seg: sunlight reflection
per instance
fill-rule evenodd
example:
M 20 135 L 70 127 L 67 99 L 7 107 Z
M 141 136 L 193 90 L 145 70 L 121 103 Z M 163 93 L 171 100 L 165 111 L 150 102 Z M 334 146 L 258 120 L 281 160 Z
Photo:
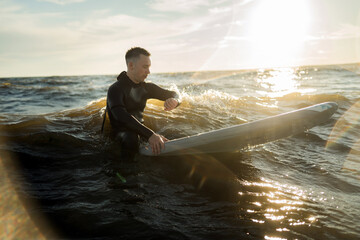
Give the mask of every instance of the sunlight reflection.
M 271 208 L 269 208 L 265 210 L 267 211 L 265 212 L 278 212 L 279 210 Z
M 301 201 L 294 201 L 283 199 L 275 199 L 277 200 L 268 199 L 269 202 L 277 204 L 282 204 L 297 205 L 301 205 L 304 203 Z
M 314 91 L 313 89 L 299 89 L 300 82 L 299 84 L 300 77 L 296 73 L 296 69 L 290 68 L 279 68 L 281 69 L 268 70 L 270 71 L 260 70 L 258 72 L 258 76 L 257 81 L 260 86 L 263 90 L 257 91 L 257 93 L 263 96 L 272 98 L 281 97 L 294 92 L 303 93 Z
M 252 221 L 258 223 L 262 224 L 266 222 L 263 220 L 251 219 Z
M 238 195 L 246 197 L 251 197 L 251 201 L 249 201 L 249 206 L 246 212 L 250 215 L 251 220 L 255 223 L 267 225 L 275 226 L 274 230 L 280 234 L 283 234 L 301 226 L 310 226 L 317 223 L 317 217 L 305 211 L 306 205 L 310 198 L 311 192 L 304 190 L 292 185 L 285 184 L 262 178 L 261 181 L 255 182 L 244 182 L 243 185 L 247 187 L 248 191 L 245 189 Z M 315 199 L 317 201 L 327 200 L 322 193 L 317 193 L 321 196 Z M 265 239 L 281 239 L 280 236 L 273 236 L 267 235 Z
M 268 240 L 286 240 L 286 238 L 275 237 L 271 237 L 266 235 L 264 238 Z
M 288 211 L 298 209 L 296 207 L 290 206 L 284 206 L 279 209 L 283 211 Z
M 253 202 L 254 205 L 261 206 L 262 204 L 258 202 Z
M 289 224 L 292 226 L 305 225 L 305 222 L 303 221 L 297 220 L 296 222 L 292 223 Z
M 285 228 L 277 228 L 276 231 L 283 232 L 284 232 L 287 231 L 285 232 L 291 231 L 289 229 Z
M 277 221 L 281 220 L 285 218 L 285 216 L 280 216 L 282 215 L 278 216 L 277 216 L 273 214 L 264 214 L 264 216 L 268 219 L 272 220 L 273 221 Z

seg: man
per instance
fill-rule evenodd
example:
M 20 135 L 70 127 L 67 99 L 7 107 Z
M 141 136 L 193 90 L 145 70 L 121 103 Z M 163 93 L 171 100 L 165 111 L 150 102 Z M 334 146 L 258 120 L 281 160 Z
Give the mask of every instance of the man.
M 164 147 L 164 142 L 168 140 L 163 136 L 158 134 L 143 124 L 143 114 L 147 99 L 153 98 L 164 101 L 164 110 L 171 111 L 179 105 L 179 96 L 173 91 L 166 90 L 152 83 L 145 82 L 145 80 L 150 73 L 151 60 L 150 59 L 150 53 L 146 50 L 139 47 L 129 49 L 125 56 L 127 67 L 127 72 L 123 72 L 117 77 L 117 81 L 109 87 L 107 97 L 107 105 L 108 113 L 111 125 L 115 133 L 116 139 L 121 141 L 122 151 L 138 152 L 139 143 L 139 136 L 148 141 L 154 154 L 159 154 Z

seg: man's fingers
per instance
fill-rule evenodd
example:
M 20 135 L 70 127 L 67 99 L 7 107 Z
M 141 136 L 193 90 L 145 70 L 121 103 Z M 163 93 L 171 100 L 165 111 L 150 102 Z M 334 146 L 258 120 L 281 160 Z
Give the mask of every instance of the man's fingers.
M 168 99 L 166 100 L 164 105 L 165 109 L 166 110 L 168 111 L 174 109 L 177 105 L 178 104 L 176 100 L 171 98 L 172 99 Z
M 157 147 L 155 143 L 152 147 L 153 154 L 156 155 L 157 155 Z
M 165 148 L 165 144 L 164 142 L 168 140 L 163 136 L 155 133 L 154 133 L 148 140 L 152 150 L 152 152 L 155 156 L 156 155 L 160 154 L 163 149 Z
M 152 151 L 154 155 L 155 155 L 159 154 L 156 152 L 158 152 L 157 148 L 157 144 L 155 143 L 151 145 Z
M 159 154 L 159 145 L 158 147 L 159 144 L 158 143 L 154 143 L 152 147 L 153 151 L 153 152 L 155 155 Z
M 164 144 L 165 143 L 161 142 L 157 145 L 157 155 L 161 153 L 161 150 L 165 149 L 164 148 Z
M 169 110 L 170 109 L 170 105 L 168 101 L 166 101 L 165 104 L 165 110 Z

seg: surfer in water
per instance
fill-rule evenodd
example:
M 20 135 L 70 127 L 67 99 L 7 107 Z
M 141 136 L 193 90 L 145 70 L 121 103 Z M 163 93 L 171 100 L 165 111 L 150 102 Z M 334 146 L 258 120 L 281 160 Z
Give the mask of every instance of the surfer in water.
M 115 138 L 121 145 L 122 152 L 126 152 L 132 155 L 138 151 L 140 137 L 147 141 L 150 145 L 152 151 L 155 155 L 159 154 L 164 147 L 164 143 L 168 140 L 163 136 L 156 133 L 151 129 L 144 125 L 143 114 L 147 100 L 152 98 L 164 101 L 164 111 L 170 111 L 176 108 L 180 104 L 179 95 L 175 92 L 164 89 L 152 83 L 145 82 L 145 80 L 150 73 L 151 60 L 150 59 L 150 53 L 144 49 L 139 47 L 135 47 L 128 50 L 125 56 L 128 71 L 124 71 L 117 77 L 117 81 L 110 86 L 107 95 L 107 110 L 108 114 Z

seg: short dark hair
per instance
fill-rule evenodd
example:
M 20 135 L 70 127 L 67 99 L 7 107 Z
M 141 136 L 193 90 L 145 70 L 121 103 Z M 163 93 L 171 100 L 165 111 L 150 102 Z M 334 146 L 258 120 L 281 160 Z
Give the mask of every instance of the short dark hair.
M 130 49 L 129 49 L 126 54 L 125 56 L 126 64 L 128 64 L 128 62 L 132 59 L 138 58 L 141 56 L 139 55 L 144 55 L 148 57 L 151 55 L 148 51 L 143 48 L 139 47 L 134 47 Z

